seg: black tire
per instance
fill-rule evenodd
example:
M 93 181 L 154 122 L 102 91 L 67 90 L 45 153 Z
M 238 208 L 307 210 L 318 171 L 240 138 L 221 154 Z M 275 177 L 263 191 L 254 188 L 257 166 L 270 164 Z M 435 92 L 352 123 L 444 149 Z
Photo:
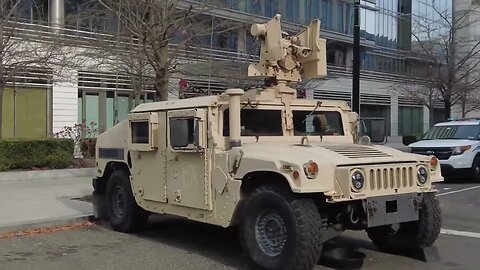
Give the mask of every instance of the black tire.
M 254 269 L 266 269 L 311 270 L 317 263 L 321 255 L 323 245 L 322 241 L 323 231 L 321 216 L 314 202 L 310 199 L 301 199 L 295 198 L 288 192 L 277 186 L 263 186 L 253 191 L 243 206 L 240 227 L 240 235 L 242 246 L 250 262 Z
M 128 175 L 124 171 L 116 170 L 111 175 L 107 184 L 106 197 L 107 212 L 109 221 L 114 230 L 127 233 L 143 229 L 148 219 L 149 213 L 138 206 L 133 195 Z
M 474 160 L 472 166 L 472 177 L 473 181 L 478 182 L 480 182 L 480 158 L 478 155 Z
M 380 226 L 367 229 L 367 234 L 374 244 L 381 250 L 393 252 L 399 252 L 432 246 L 438 237 L 440 232 L 442 223 L 441 218 L 441 211 L 438 199 L 436 198 L 434 193 L 424 193 L 418 221 L 401 223 L 399 229 L 394 232 L 392 231 L 391 226 Z

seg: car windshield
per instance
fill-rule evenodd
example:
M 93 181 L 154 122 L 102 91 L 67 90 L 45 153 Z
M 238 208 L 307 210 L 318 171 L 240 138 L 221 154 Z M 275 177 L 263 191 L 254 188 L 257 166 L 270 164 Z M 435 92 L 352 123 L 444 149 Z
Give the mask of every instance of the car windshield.
M 344 135 L 343 126 L 341 116 L 339 112 L 331 111 L 316 111 L 312 113 L 311 111 L 293 111 L 294 133 L 295 136 L 304 136 L 308 135 L 313 136 L 339 136 Z
M 447 126 L 437 126 L 433 127 L 424 135 L 423 139 L 429 140 L 438 139 L 479 139 L 480 126 L 476 125 L 451 125 Z

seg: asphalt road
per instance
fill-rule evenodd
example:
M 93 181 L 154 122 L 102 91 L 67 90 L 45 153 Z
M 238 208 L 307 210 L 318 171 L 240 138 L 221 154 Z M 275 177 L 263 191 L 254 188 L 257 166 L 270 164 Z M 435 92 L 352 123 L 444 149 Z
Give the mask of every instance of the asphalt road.
M 149 229 L 142 233 L 130 235 L 114 232 L 107 226 L 98 226 L 70 231 L 0 240 L 0 269 L 26 269 L 31 270 L 42 269 L 99 269 L 182 269 L 186 270 L 219 269 L 248 269 L 242 256 L 235 231 L 168 217 L 155 217 L 149 224 Z M 436 244 L 441 257 L 440 261 L 426 263 L 405 255 L 401 256 L 379 252 L 370 242 L 364 232 L 347 232 L 336 240 L 336 244 L 354 248 L 366 254 L 366 258 L 362 269 L 480 269 L 480 212 L 480 185 L 468 183 L 445 183 L 439 185 L 440 193 L 439 197 L 443 209 L 444 230 Z M 316 269 L 329 269 L 319 265 Z

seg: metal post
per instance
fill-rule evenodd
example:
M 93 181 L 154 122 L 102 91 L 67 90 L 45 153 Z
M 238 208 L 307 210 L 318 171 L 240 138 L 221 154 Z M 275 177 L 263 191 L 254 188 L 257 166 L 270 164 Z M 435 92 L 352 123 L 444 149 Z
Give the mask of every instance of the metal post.
M 354 28 L 353 59 L 353 72 L 352 107 L 353 111 L 360 115 L 360 17 L 360 0 L 354 0 Z
M 50 11 L 49 10 L 50 16 L 50 22 L 54 27 L 58 27 L 59 28 L 64 26 L 65 21 L 65 17 L 64 0 L 50 0 L 50 7 L 49 5 Z
M 214 18 L 212 15 L 211 24 L 211 30 L 210 43 L 209 68 L 208 84 L 207 95 L 211 95 L 211 86 L 212 60 L 213 41 L 214 39 Z

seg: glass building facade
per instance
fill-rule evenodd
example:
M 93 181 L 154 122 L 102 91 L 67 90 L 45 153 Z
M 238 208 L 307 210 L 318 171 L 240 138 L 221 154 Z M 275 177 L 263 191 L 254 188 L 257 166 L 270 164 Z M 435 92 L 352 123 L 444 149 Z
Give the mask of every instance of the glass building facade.
M 379 81 L 381 78 L 409 76 L 414 72 L 412 63 L 408 55 L 414 50 L 416 41 L 412 34 L 419 29 L 415 22 L 435 22 L 440 20 L 441 14 L 452 14 L 452 0 L 361 0 L 361 12 L 360 16 L 362 47 L 361 58 L 362 78 L 374 78 Z M 322 35 L 327 37 L 327 61 L 331 71 L 338 67 L 346 75 L 351 67 L 353 54 L 352 45 L 354 11 L 353 0 L 222 0 L 229 15 L 210 18 L 213 24 L 221 20 L 229 20 L 229 16 L 234 13 L 241 14 L 245 19 L 250 14 L 268 19 L 277 14 L 282 14 L 282 21 L 298 25 L 305 25 L 314 19 L 320 19 Z M 103 122 L 103 126 L 109 127 L 125 118 L 132 105 L 133 95 L 126 90 L 122 92 L 115 89 L 118 85 L 114 86 L 84 86 L 87 79 L 80 76 L 78 100 L 78 121 L 88 121 Z M 119 30 L 116 18 L 100 6 L 92 6 L 95 1 L 85 0 L 64 0 L 65 28 L 83 30 L 78 33 L 109 32 Z M 239 29 L 220 31 L 198 38 L 198 45 L 213 49 L 224 57 L 255 48 L 254 38 L 250 36 L 246 27 L 243 34 Z M 422 110 L 403 103 L 394 110 L 390 110 L 390 103 L 384 105 L 381 113 L 371 106 L 380 106 L 364 104 L 364 113 L 372 117 L 379 116 L 387 119 L 398 111 L 399 133 L 421 132 L 421 123 L 405 124 L 414 120 L 422 119 Z M 19 14 L 24 22 L 38 24 L 46 24 L 50 21 L 49 8 L 52 0 L 21 0 Z M 95 80 L 103 81 L 108 75 L 97 74 Z M 143 102 L 150 102 L 154 99 L 149 95 L 144 98 Z M 420 38 L 427 37 L 417 33 Z M 396 120 L 387 120 L 388 124 Z M 94 17 L 87 15 L 93 12 Z M 247 18 L 246 23 L 251 23 Z

